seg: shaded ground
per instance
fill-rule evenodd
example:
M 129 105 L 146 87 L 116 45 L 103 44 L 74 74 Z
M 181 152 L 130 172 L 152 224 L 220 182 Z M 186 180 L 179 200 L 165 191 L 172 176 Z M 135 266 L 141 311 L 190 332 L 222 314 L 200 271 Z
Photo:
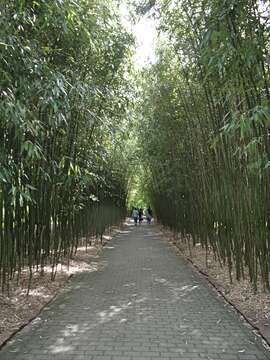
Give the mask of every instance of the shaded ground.
M 248 271 L 246 271 L 246 279 L 244 280 L 237 281 L 234 270 L 232 273 L 233 282 L 231 284 L 228 269 L 225 265 L 223 268 L 216 259 L 211 251 L 208 251 L 206 265 L 206 258 L 205 249 L 202 248 L 201 244 L 198 244 L 194 247 L 190 248 L 187 241 L 184 241 L 180 239 L 176 240 L 175 236 L 169 231 L 163 229 L 163 231 L 173 244 L 174 243 L 183 255 L 195 265 L 200 271 L 204 273 L 215 287 L 254 325 L 267 340 L 270 344 L 270 294 L 264 290 L 259 283 L 256 294 L 248 279 Z
M 136 227 L 130 226 L 123 230 L 105 250 L 98 260 L 99 270 L 95 272 L 77 274 L 70 280 L 70 286 L 45 308 L 38 319 L 15 336 L 14 341 L 0 351 L 1 360 L 16 360 L 75 359 L 86 360 L 99 359 L 122 360 L 146 359 L 225 360 L 264 360 L 270 358 L 270 354 L 262 345 L 261 339 L 257 338 L 251 328 L 244 323 L 234 311 L 194 272 L 166 241 L 155 226 L 146 226 Z
M 66 286 L 69 279 L 75 274 L 85 272 L 98 271 L 98 265 L 97 261 L 102 250 L 101 244 L 89 247 L 86 252 L 85 247 L 78 248 L 76 255 L 69 262 L 64 258 L 63 265 L 59 264 L 57 270 L 57 275 L 54 281 L 51 280 L 51 266 L 45 267 L 42 277 L 40 271 L 34 272 L 29 295 L 27 296 L 28 287 L 29 269 L 27 268 L 23 270 L 18 281 L 16 277 L 9 283 L 9 291 L 5 290 L 5 292 L 0 294 L 0 346 L 14 333 L 38 315 L 42 308 L 54 298 L 59 291 Z M 105 235 L 104 238 L 105 243 L 111 240 L 111 235 Z M 118 232 L 115 228 L 113 234 Z

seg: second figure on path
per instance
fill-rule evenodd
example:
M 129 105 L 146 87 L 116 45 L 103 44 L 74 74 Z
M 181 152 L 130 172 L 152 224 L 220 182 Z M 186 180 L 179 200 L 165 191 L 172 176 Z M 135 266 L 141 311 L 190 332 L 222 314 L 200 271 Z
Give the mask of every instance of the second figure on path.
M 139 217 L 139 212 L 137 208 L 133 208 L 132 215 L 133 220 L 134 218 L 134 223 L 136 227 L 137 225 L 137 224 Z
M 143 220 L 143 210 L 141 207 L 139 210 L 139 222 L 140 226 Z
M 147 223 L 150 224 L 152 219 L 153 213 L 151 207 L 149 206 L 146 211 L 146 215 Z

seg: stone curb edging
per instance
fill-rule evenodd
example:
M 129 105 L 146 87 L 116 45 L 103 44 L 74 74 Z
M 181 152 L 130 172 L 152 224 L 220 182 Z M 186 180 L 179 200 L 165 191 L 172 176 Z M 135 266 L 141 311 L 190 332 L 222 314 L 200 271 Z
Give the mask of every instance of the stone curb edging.
M 35 313 L 32 317 L 28 319 L 10 334 L 0 345 L 0 352 L 7 344 L 7 343 L 11 341 L 14 336 L 27 326 L 31 324 L 41 313 L 44 309 L 52 303 L 60 293 L 62 290 L 66 289 L 67 284 L 75 274 L 70 274 L 64 283 L 62 287 L 57 289 L 55 293 L 52 297 L 48 302 L 44 303 L 37 313 Z M 106 246 L 113 238 L 117 233 L 113 233 L 112 235 L 112 239 L 108 241 L 104 241 L 102 244 L 102 248 L 106 247 Z M 119 227 L 120 230 L 123 225 L 124 223 L 124 220 Z
M 44 309 L 54 301 L 61 291 L 65 289 L 68 282 L 74 275 L 75 274 L 70 274 L 64 283 L 64 284 L 59 290 L 58 288 L 56 292 L 52 297 L 52 298 L 41 307 L 37 313 L 36 313 L 30 318 L 22 324 L 8 336 L 8 337 L 4 342 L 0 344 L 0 351 L 1 351 L 3 347 L 7 345 L 8 341 L 9 343 L 13 337 L 24 328 L 28 325 L 32 323 L 41 313 Z
M 197 272 L 205 278 L 206 280 L 211 286 L 225 301 L 227 303 L 256 331 L 256 334 L 260 337 L 261 337 L 263 345 L 264 346 L 266 350 L 270 350 L 270 342 L 262 333 L 259 327 L 252 322 L 234 303 L 229 300 L 226 296 L 219 288 L 216 284 L 211 278 L 212 277 L 198 267 L 199 266 L 194 263 L 191 258 L 185 256 L 175 242 L 171 241 L 169 241 L 177 250 L 180 254 L 195 270 Z

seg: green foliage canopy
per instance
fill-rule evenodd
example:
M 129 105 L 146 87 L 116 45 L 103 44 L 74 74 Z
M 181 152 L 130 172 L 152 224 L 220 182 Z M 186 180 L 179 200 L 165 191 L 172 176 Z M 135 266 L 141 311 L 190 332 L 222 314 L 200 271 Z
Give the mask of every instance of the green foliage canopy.
M 160 222 L 192 238 L 194 243 L 201 242 L 207 251 L 211 248 L 221 263 L 227 263 L 230 275 L 234 270 L 238 279 L 245 276 L 245 267 L 255 288 L 259 276 L 266 288 L 270 289 L 269 282 L 269 203 L 269 121 L 270 117 L 269 92 L 269 34 L 268 17 L 263 10 L 264 2 L 254 1 L 193 0 L 171 1 L 156 1 L 161 29 L 165 35 L 158 51 L 158 62 L 144 72 L 141 111 L 147 131 L 142 131 L 139 136 L 146 166 L 150 173 L 149 193 Z
M 123 144 L 129 124 L 126 111 L 131 89 L 128 72 L 134 39 L 123 27 L 117 1 L 86 0 L 78 1 L 43 0 L 33 1 L 15 1 L 2 1 L 0 7 L 0 80 L 0 257 L 1 282 L 3 286 L 26 265 L 32 270 L 34 265 L 43 267 L 48 261 L 55 267 L 62 255 L 70 256 L 78 245 L 80 237 L 88 237 L 93 234 L 102 235 L 105 228 L 120 220 L 125 214 L 128 166 Z

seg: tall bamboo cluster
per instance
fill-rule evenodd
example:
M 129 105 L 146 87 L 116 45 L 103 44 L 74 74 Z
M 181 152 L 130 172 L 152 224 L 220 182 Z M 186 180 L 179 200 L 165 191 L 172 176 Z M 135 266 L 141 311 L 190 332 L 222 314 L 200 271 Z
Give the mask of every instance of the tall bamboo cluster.
M 269 291 L 270 241 L 270 179 L 269 175 L 270 151 L 269 35 L 269 2 L 253 0 L 166 0 L 156 2 L 160 16 L 160 29 L 165 33 L 158 51 L 158 61 L 149 69 L 144 71 L 142 87 L 142 116 L 147 132 L 141 131 L 140 135 L 146 167 L 148 190 L 159 221 L 184 235 L 190 235 L 194 243 L 201 242 L 206 249 L 211 248 L 221 263 L 228 265 L 230 274 L 234 271 L 238 279 L 244 277 L 246 268 L 255 289 L 259 278 Z
M 102 236 L 106 227 L 119 222 L 125 215 L 127 164 L 122 144 L 123 136 L 128 125 L 125 108 L 128 101 L 128 85 L 127 70 L 129 63 L 129 49 L 132 44 L 132 38 L 122 27 L 116 1 L 86 0 L 74 1 L 46 0 L 12 0 L 1 2 L 0 9 L 0 206 L 0 282 L 3 287 L 27 265 L 30 270 L 30 278 L 35 267 L 43 267 L 49 263 L 55 267 L 62 255 L 69 256 L 75 249 L 81 237 L 88 239 L 93 235 Z

